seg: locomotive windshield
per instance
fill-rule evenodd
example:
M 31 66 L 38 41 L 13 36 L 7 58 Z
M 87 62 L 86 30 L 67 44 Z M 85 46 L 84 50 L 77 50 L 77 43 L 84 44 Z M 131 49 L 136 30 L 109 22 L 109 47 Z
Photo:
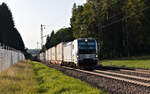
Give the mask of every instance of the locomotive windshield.
M 94 40 L 78 40 L 79 54 L 96 54 L 96 41 Z

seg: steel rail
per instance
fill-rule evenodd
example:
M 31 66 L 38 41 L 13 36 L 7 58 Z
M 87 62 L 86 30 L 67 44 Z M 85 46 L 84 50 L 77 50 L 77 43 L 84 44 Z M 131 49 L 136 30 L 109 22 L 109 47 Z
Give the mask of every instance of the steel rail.
M 130 75 L 119 73 L 111 72 L 105 71 L 95 70 L 95 72 L 106 73 L 107 74 L 120 76 L 132 78 L 141 80 L 150 81 L 150 78 L 142 77 Z
M 108 75 L 109 74 L 103 74 L 89 71 L 77 69 L 72 68 L 64 66 L 62 67 L 64 68 L 72 70 L 75 70 L 79 72 L 82 72 L 94 75 L 103 77 L 116 80 L 122 81 L 133 84 L 142 86 L 146 87 L 150 87 L 150 84 L 148 83 L 146 83 L 134 80 L 130 80 L 126 78 L 117 77 Z
M 136 71 L 142 72 L 146 72 L 150 73 L 150 70 L 146 70 L 140 69 L 136 69 Z
M 150 72 L 138 71 L 134 71 L 121 69 L 120 71 L 127 72 L 137 73 L 144 74 L 150 74 Z

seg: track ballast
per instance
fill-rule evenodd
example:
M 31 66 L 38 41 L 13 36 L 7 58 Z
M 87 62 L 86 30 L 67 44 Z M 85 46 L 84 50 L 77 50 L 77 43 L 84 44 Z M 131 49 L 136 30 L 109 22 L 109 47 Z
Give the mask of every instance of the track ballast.
M 146 71 L 133 70 L 119 69 L 111 69 L 103 67 L 101 68 L 96 69 L 98 70 L 89 71 L 78 69 L 68 67 L 64 66 L 62 66 L 51 64 L 47 64 L 48 67 L 54 68 L 66 74 L 67 75 L 77 78 L 99 88 L 101 88 L 105 90 L 106 91 L 110 92 L 112 94 L 150 94 L 150 81 L 149 70 L 148 72 Z

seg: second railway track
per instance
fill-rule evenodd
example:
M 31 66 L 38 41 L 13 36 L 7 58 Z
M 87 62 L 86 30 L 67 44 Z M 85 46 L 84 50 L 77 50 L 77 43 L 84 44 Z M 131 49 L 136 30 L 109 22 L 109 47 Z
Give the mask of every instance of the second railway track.
M 145 77 L 129 74 L 128 74 L 121 72 L 123 70 L 113 71 L 115 70 L 110 70 L 106 71 L 100 70 L 89 71 L 77 69 L 72 68 L 64 66 L 62 67 L 55 65 L 50 64 L 47 66 L 52 67 L 68 75 L 82 80 L 99 88 L 103 88 L 106 91 L 110 92 L 112 94 L 150 94 L 150 79 L 149 77 Z M 131 69 L 131 73 L 134 73 L 135 71 L 133 72 Z M 130 72 L 130 70 L 125 71 L 128 72 Z M 118 72 L 120 71 L 121 73 Z M 142 74 L 141 72 L 140 74 Z M 146 75 L 148 75 L 147 73 Z

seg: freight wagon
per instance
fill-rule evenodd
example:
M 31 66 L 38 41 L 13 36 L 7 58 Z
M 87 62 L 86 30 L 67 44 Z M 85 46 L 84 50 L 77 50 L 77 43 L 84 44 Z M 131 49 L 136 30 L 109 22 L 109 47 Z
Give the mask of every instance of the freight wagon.
M 62 63 L 63 65 L 63 59 L 64 61 L 63 57 L 64 59 L 63 48 L 64 43 L 63 42 L 59 44 L 56 46 L 56 50 L 57 58 L 56 56 L 57 63 L 61 65 Z

